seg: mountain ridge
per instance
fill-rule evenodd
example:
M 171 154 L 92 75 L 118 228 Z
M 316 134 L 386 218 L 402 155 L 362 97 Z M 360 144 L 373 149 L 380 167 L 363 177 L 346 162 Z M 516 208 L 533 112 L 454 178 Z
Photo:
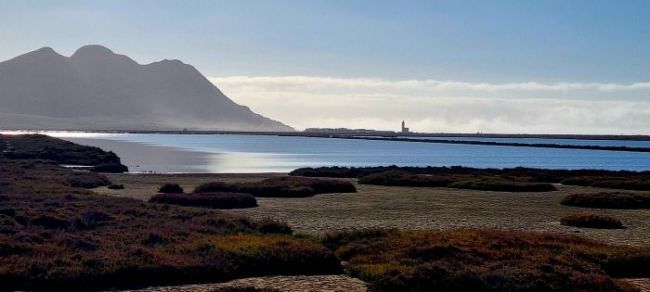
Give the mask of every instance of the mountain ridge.
M 0 63 L 0 127 L 7 129 L 98 130 L 191 130 L 256 131 L 294 131 L 291 127 L 253 112 L 247 107 L 233 102 L 193 66 L 176 59 L 167 59 L 147 64 L 140 64 L 126 55 L 120 55 L 101 45 L 88 45 L 78 49 L 69 57 L 63 56 L 50 47 L 43 47 Z

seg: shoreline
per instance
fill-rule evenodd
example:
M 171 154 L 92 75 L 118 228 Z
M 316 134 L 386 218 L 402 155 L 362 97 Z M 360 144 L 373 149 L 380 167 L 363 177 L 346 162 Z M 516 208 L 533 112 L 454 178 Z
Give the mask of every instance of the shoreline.
M 400 136 L 417 137 L 464 137 L 487 138 L 529 138 L 552 139 L 587 140 L 613 140 L 636 141 L 650 141 L 650 135 L 644 134 L 554 134 L 498 133 L 446 133 L 442 132 L 434 133 L 429 133 L 411 132 L 407 133 L 383 131 L 361 131 L 357 132 L 351 131 L 338 132 L 336 131 L 330 132 L 326 131 L 320 132 L 302 132 L 298 131 L 292 132 L 237 131 L 203 130 L 154 130 L 120 129 L 113 130 L 99 129 L 94 130 L 92 129 L 85 130 L 73 129 L 0 129 L 0 132 L 35 133 L 52 132 L 100 133 L 117 134 L 180 134 L 209 135 L 213 134 L 236 135 L 254 135 L 287 136 L 322 137 L 337 136 L 361 136 L 396 137 Z

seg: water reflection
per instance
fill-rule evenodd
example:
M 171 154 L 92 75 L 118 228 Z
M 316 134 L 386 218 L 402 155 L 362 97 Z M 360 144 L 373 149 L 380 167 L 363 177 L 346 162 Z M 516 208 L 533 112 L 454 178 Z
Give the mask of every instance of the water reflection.
M 106 136 L 64 138 L 73 142 L 96 146 L 116 152 L 132 171 L 183 172 L 285 172 L 301 167 L 310 166 L 375 166 L 379 165 L 438 166 L 460 165 L 474 167 L 492 167 L 497 168 L 522 166 L 527 167 L 576 169 L 582 168 L 620 170 L 650 170 L 650 153 L 621 152 L 607 151 L 499 146 L 438 144 L 407 142 L 354 140 L 323 138 L 241 135 L 190 135 L 168 134 L 110 134 Z

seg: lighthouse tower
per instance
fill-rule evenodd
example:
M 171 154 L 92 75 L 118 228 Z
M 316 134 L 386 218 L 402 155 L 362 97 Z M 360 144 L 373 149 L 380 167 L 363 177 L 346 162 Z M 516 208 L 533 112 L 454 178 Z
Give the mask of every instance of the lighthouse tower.
M 406 134 L 410 133 L 410 131 L 408 127 L 407 128 L 405 122 L 403 119 L 401 126 L 401 132 L 402 134 Z

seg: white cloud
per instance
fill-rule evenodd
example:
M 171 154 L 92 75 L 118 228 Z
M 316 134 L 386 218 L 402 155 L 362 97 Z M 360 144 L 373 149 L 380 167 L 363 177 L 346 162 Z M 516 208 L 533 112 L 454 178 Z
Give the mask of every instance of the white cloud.
M 536 82 L 514 83 L 479 83 L 427 80 L 401 80 L 397 81 L 369 78 L 343 78 L 296 76 L 266 77 L 231 76 L 209 78 L 227 95 L 237 102 L 251 107 L 254 111 L 285 122 L 297 128 L 320 127 L 338 127 L 384 129 L 395 130 L 402 119 L 406 119 L 413 130 L 424 132 L 477 132 L 558 133 L 650 133 L 646 126 L 650 124 L 650 82 L 625 84 L 615 83 L 540 83 Z

